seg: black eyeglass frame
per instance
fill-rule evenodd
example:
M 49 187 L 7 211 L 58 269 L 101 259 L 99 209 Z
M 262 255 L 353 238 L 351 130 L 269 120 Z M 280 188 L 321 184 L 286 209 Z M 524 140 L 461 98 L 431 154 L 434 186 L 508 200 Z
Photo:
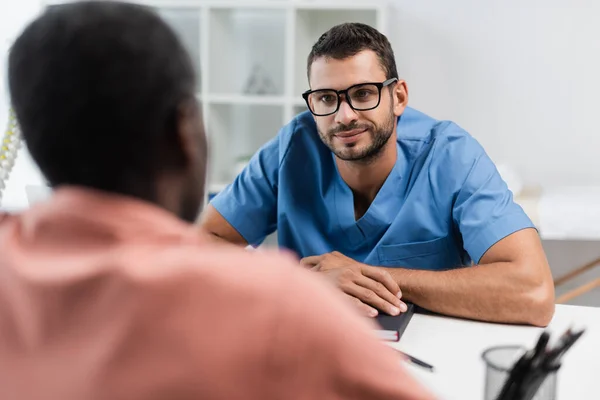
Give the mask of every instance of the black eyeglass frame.
M 379 106 L 381 99 L 381 93 L 382 89 L 398 81 L 398 78 L 393 77 L 383 82 L 366 82 L 353 85 L 344 90 L 327 89 L 307 90 L 302 95 L 310 112 L 316 116 L 326 116 L 334 114 L 338 111 L 341 104 L 341 96 L 343 94 L 349 106 L 356 111 L 368 111 L 376 108 Z M 367 108 L 355 108 L 352 103 L 350 97 L 346 95 L 351 89 L 366 85 L 375 85 L 378 89 L 378 100 L 375 106 Z M 319 92 L 324 91 L 335 92 L 337 95 L 337 106 L 334 111 L 324 114 L 316 114 L 311 108 L 309 101 L 309 96 L 313 93 Z

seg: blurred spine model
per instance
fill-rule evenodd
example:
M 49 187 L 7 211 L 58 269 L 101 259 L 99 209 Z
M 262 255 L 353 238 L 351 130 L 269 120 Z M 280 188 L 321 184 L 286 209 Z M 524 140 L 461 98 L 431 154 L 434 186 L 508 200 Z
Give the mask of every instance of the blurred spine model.
M 14 166 L 20 144 L 20 130 L 12 108 L 9 112 L 7 129 L 0 143 L 0 206 L 2 203 L 2 196 L 11 171 Z

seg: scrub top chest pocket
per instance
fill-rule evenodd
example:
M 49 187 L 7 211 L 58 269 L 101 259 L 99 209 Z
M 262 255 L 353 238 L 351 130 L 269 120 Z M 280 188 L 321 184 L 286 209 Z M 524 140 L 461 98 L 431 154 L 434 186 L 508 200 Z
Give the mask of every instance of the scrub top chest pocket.
M 425 241 L 394 244 L 383 244 L 379 246 L 378 251 L 379 263 L 381 266 L 433 270 L 442 270 L 460 266 L 460 260 L 454 248 L 451 237 L 447 236 Z

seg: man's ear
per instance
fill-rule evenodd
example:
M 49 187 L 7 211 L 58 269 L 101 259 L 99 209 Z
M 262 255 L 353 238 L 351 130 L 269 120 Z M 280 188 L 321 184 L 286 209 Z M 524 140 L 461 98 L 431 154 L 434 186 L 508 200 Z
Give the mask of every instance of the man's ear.
M 408 90 L 406 82 L 403 80 L 399 80 L 394 86 L 393 90 L 394 112 L 395 116 L 401 116 L 408 103 Z

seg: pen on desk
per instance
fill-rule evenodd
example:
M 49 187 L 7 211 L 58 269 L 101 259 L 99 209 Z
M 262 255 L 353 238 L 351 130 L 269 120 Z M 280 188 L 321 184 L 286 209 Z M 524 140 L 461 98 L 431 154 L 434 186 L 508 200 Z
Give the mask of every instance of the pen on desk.
M 428 370 L 432 372 L 434 371 L 434 367 L 431 365 L 421 360 L 406 353 L 396 349 L 396 351 L 403 355 L 405 357 L 406 357 L 408 361 L 416 365 Z

